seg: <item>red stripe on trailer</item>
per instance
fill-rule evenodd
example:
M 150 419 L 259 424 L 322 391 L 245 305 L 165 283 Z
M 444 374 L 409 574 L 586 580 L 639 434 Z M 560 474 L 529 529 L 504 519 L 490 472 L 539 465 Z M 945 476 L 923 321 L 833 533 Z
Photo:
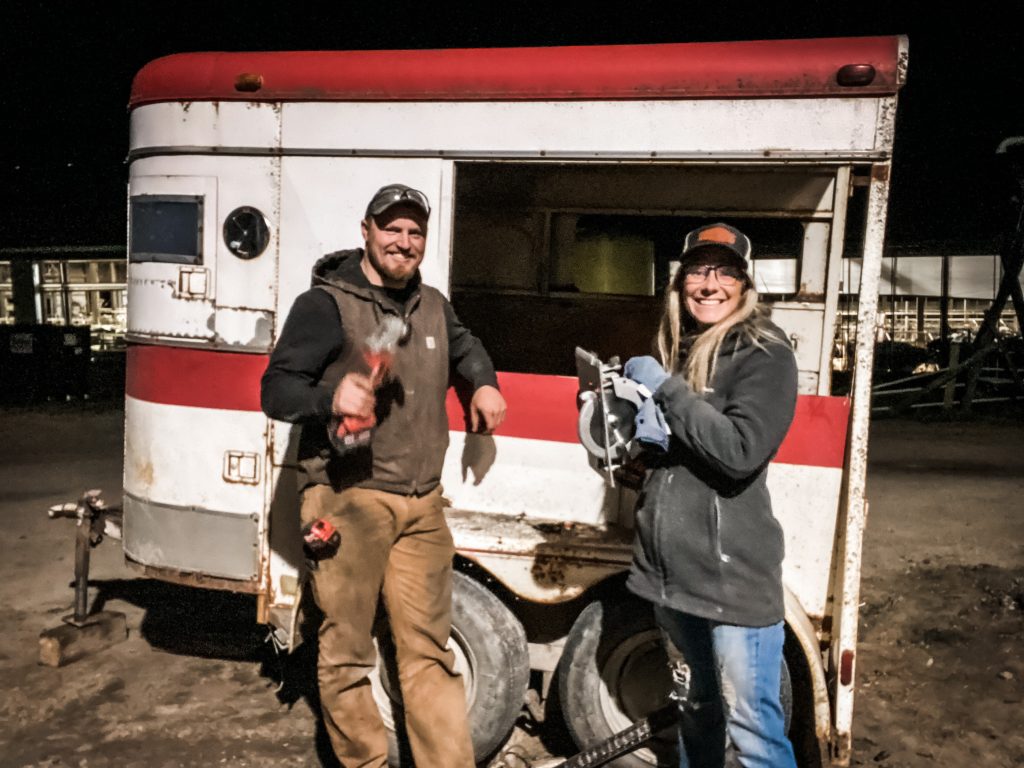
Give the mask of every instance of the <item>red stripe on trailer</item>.
M 130 345 L 127 352 L 126 394 L 135 399 L 162 404 L 223 410 L 260 411 L 260 379 L 268 361 L 267 355 L 225 352 L 164 346 Z M 566 443 L 577 443 L 576 410 L 577 379 L 570 377 L 502 372 L 498 374 L 499 385 L 509 405 L 508 417 L 497 433 L 503 436 Z M 799 396 L 793 424 L 774 461 L 789 464 L 839 468 L 843 466 L 850 404 L 845 397 Z M 454 389 L 449 389 L 446 402 L 450 428 L 455 431 L 467 431 L 465 409 Z
M 125 394 L 139 400 L 170 405 L 238 411 L 260 411 L 260 380 L 269 359 L 266 355 L 225 352 L 177 347 L 140 345 L 134 344 L 127 348 Z
M 845 397 L 802 395 L 798 398 L 792 425 L 773 462 L 778 463 L 836 468 L 843 468 L 847 433 L 849 423 L 850 401 Z
M 508 413 L 505 421 L 498 430 L 498 435 L 567 443 L 578 443 L 576 398 L 579 388 L 578 378 L 572 377 L 499 372 L 498 377 L 499 386 L 508 404 Z M 450 428 L 455 431 L 468 431 L 464 407 L 454 389 L 449 389 L 446 405 Z
M 509 405 L 507 418 L 497 432 L 503 436 L 571 443 L 578 443 L 576 398 L 579 382 L 573 377 L 549 376 L 499 372 L 499 386 Z M 848 398 L 822 396 L 800 395 L 797 402 L 793 423 L 774 460 L 779 463 L 838 468 L 843 467 L 850 406 Z M 451 430 L 465 432 L 467 427 L 464 407 L 454 390 L 449 390 L 446 404 Z
M 216 52 L 178 54 L 154 60 L 140 70 L 133 81 L 129 106 L 171 101 L 224 100 L 257 101 L 425 101 L 745 98 L 880 95 L 894 94 L 900 86 L 899 62 L 900 36 L 671 44 L 383 51 Z M 875 75 L 867 85 L 840 85 L 836 74 L 846 65 L 871 65 Z

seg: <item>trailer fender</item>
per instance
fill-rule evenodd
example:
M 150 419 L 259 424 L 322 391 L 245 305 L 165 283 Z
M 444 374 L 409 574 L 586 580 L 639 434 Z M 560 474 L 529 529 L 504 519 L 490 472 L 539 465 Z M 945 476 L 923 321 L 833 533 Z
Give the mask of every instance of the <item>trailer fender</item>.
M 804 663 L 810 689 L 806 691 L 794 690 L 794 697 L 810 695 L 810 703 L 813 713 L 815 742 L 817 747 L 816 765 L 828 765 L 828 747 L 831 731 L 831 707 L 824 667 L 821 646 L 817 634 L 811 621 L 800 602 L 788 588 L 784 586 L 784 599 L 785 621 L 788 631 L 798 647 Z M 795 684 L 798 678 L 796 670 L 792 670 Z

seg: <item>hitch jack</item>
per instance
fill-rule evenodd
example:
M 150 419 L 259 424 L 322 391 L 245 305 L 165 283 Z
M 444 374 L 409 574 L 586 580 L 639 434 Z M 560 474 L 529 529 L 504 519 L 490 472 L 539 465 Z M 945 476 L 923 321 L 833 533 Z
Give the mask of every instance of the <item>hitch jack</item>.
M 59 667 L 127 639 L 126 617 L 123 613 L 111 611 L 88 612 L 88 578 L 91 548 L 97 546 L 107 534 L 120 538 L 121 509 L 108 507 L 100 497 L 100 490 L 86 491 L 77 503 L 56 504 L 47 511 L 51 519 L 63 517 L 76 519 L 75 572 L 75 593 L 74 612 L 62 618 L 63 624 L 42 631 L 39 638 L 39 663 L 48 666 Z

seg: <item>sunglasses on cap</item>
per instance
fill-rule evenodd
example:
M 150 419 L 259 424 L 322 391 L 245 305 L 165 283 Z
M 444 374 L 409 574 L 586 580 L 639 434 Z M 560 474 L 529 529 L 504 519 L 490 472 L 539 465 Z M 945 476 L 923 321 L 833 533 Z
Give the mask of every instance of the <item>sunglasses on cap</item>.
M 397 204 L 407 203 L 421 210 L 428 217 L 431 212 L 429 202 L 425 194 L 417 190 L 401 184 L 391 184 L 383 187 L 376 192 L 367 207 L 366 212 L 366 217 L 377 216 Z

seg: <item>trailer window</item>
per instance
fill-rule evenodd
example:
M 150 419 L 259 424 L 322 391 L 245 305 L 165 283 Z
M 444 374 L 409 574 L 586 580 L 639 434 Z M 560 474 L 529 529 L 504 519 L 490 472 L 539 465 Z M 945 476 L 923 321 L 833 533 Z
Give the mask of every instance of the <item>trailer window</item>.
M 605 358 L 649 353 L 663 307 L 663 294 L 677 265 L 685 233 L 700 225 L 722 220 L 738 225 L 755 243 L 751 273 L 759 292 L 770 301 L 795 295 L 807 240 L 805 224 L 829 209 L 822 201 L 831 200 L 831 174 L 805 171 L 644 165 L 461 163 L 457 166 L 452 254 L 452 301 L 459 316 L 483 341 L 499 371 L 573 375 L 575 371 L 574 347 L 582 346 Z
M 203 198 L 194 196 L 159 196 L 141 195 L 131 198 L 130 214 L 129 255 L 132 263 L 147 262 L 198 265 L 203 263 L 202 236 Z
M 548 291 L 558 293 L 613 294 L 643 296 L 654 296 L 656 287 L 656 253 L 655 240 L 650 229 L 635 221 L 636 217 L 604 216 L 583 216 L 576 214 L 554 214 L 551 221 L 551 266 L 548 283 Z
M 455 239 L 458 249 L 458 255 L 453 264 L 453 281 L 456 285 L 478 288 L 493 288 L 513 290 L 532 290 L 537 287 L 540 244 L 543 237 L 543 220 L 537 215 L 522 211 L 498 212 L 469 210 L 456 218 Z

